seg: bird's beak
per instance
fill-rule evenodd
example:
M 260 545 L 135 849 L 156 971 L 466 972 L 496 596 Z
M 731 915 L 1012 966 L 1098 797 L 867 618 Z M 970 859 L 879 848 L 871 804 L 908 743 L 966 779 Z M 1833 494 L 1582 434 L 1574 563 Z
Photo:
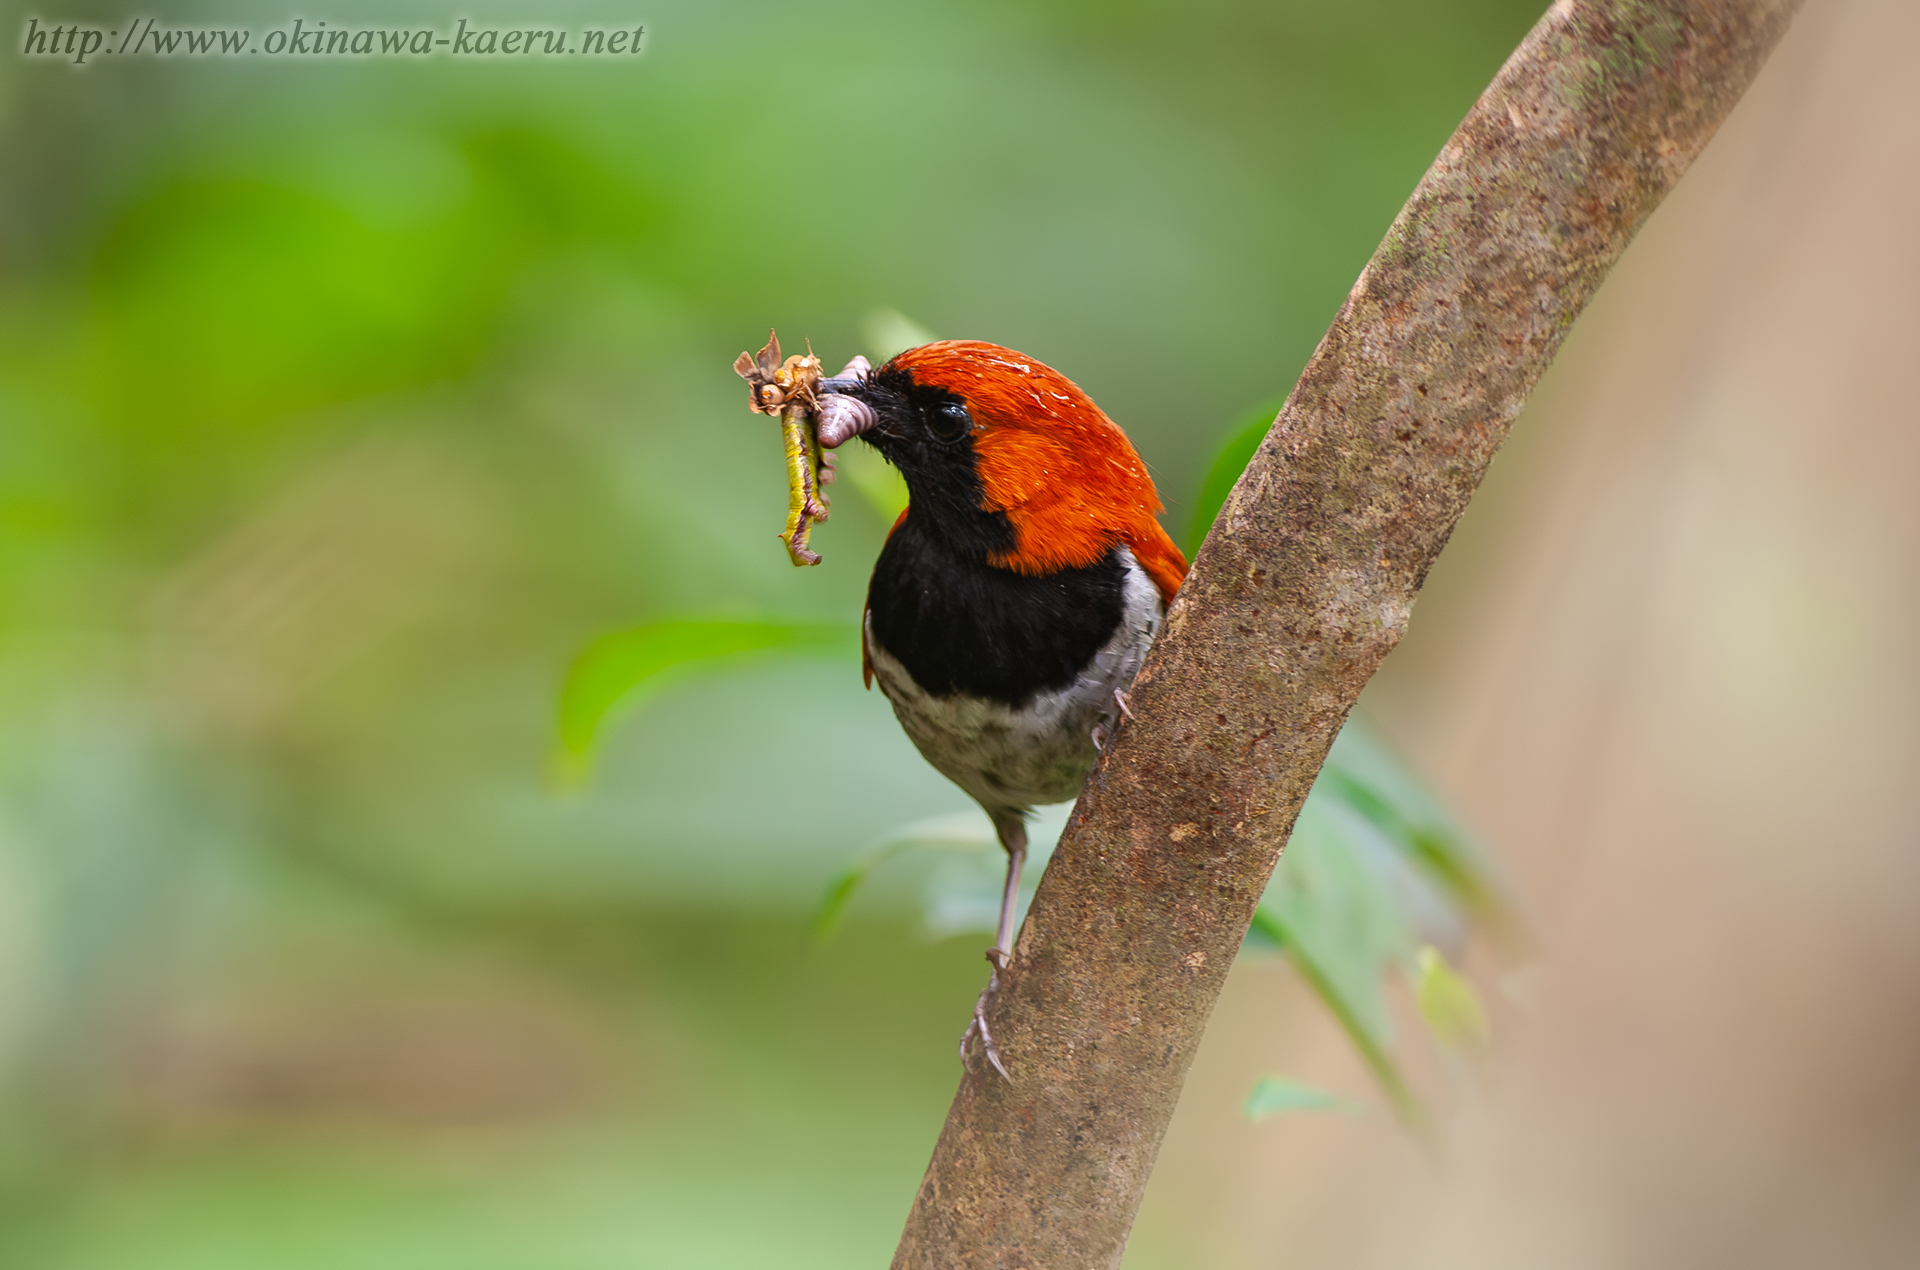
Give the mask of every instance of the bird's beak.
M 870 404 L 848 393 L 863 383 L 870 372 L 870 365 L 864 357 L 855 356 L 837 376 L 820 380 L 815 389 L 819 395 L 818 434 L 821 446 L 833 449 L 878 425 L 878 416 Z
M 871 372 L 871 366 L 866 357 L 855 355 L 835 377 L 821 379 L 816 386 L 817 391 L 823 393 L 842 393 L 861 385 Z

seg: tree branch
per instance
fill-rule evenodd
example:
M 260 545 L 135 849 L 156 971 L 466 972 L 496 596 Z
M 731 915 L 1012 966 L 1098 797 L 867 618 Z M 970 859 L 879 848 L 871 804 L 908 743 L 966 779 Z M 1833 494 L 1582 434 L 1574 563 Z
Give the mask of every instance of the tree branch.
M 1138 721 L 1124 726 L 1094 772 L 1040 886 L 994 1008 L 993 1025 L 1015 1083 L 985 1071 L 963 1078 L 892 1265 L 898 1270 L 1064 1270 L 1116 1266 L 1202 1031 L 1296 816 L 1337 731 L 1375 669 L 1400 638 L 1419 587 L 1506 432 L 1576 318 L 1638 229 L 1713 135 L 1786 28 L 1799 0 L 1559 0 L 1512 56 L 1426 174 L 1366 268 L 1206 540 L 1131 695 Z

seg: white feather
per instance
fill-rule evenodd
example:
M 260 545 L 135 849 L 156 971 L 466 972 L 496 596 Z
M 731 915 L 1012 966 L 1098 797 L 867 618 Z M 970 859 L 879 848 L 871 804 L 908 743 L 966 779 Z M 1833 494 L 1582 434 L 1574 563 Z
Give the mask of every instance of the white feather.
M 1124 546 L 1119 553 L 1125 570 L 1122 620 L 1112 636 L 1072 684 L 1037 695 L 1020 709 L 963 693 L 934 697 L 917 684 L 902 664 L 875 643 L 868 614 L 865 639 L 870 664 L 899 721 L 924 758 L 988 809 L 1018 810 L 1075 799 L 1097 756 L 1093 730 L 1112 733 L 1120 710 L 1113 693 L 1125 690 L 1132 682 L 1161 623 L 1165 608 L 1152 581 Z

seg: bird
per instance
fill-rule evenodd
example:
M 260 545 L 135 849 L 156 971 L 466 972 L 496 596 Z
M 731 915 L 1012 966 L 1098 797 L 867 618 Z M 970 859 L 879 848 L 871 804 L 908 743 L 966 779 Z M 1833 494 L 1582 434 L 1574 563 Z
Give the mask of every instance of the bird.
M 981 805 L 1008 859 L 988 979 L 960 1045 L 961 1063 L 971 1069 L 975 1044 L 1003 1079 L 1012 1080 L 987 1023 L 987 1008 L 1012 960 L 1015 911 L 1033 807 L 1074 800 L 1111 735 L 1131 713 L 1127 692 L 1187 571 L 1186 559 L 1156 518 L 1162 507 L 1150 474 L 1125 434 L 1069 377 L 1029 356 L 982 340 L 945 340 L 905 350 L 875 369 L 862 357 L 818 384 L 816 421 L 821 446 L 832 451 L 857 437 L 899 470 L 910 498 L 888 535 L 873 568 L 862 621 L 863 677 L 869 689 L 877 681 L 904 731 L 927 761 Z

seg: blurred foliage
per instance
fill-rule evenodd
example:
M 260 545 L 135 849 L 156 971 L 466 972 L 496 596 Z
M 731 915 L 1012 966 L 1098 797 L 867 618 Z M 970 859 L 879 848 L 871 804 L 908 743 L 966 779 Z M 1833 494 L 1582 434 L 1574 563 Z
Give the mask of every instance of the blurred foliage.
M 878 308 L 1025 349 L 1070 372 L 1134 436 L 1182 524 L 1223 418 L 1291 382 L 1408 188 L 1538 11 L 1537 0 L 1248 5 L 674 3 L 651 7 L 649 53 L 625 63 L 8 61 L 0 80 L 0 1259 L 41 1270 L 78 1267 L 847 1264 L 886 1256 L 952 1085 L 952 1030 L 977 986 L 977 948 L 904 941 L 929 876 L 880 869 L 834 946 L 806 951 L 806 913 L 860 844 L 968 804 L 916 756 L 848 659 L 742 660 L 731 674 L 671 680 L 601 746 L 592 789 L 556 800 L 542 777 L 562 669 L 596 634 L 688 620 L 845 627 L 857 613 L 887 498 L 844 498 L 816 538 L 828 564 L 799 574 L 772 539 L 784 490 L 774 439 L 742 406 L 730 359 L 775 325 L 836 361 L 874 341 Z M 328 20 L 449 23 L 449 10 L 351 1 Z M 266 27 L 293 10 L 235 0 L 221 15 Z M 585 3 L 540 10 L 543 23 L 626 18 Z M 785 69 L 742 53 L 769 28 L 784 33 Z M 208 12 L 164 2 L 140 10 L 179 24 Z
M 858 628 L 852 624 L 770 620 L 746 621 L 681 619 L 659 621 L 599 637 L 575 658 L 562 687 L 559 706 L 557 770 L 566 786 L 582 782 L 609 717 L 617 708 L 630 709 L 678 671 L 696 668 L 709 671 L 717 661 L 736 661 L 746 653 L 858 649 Z
M 1440 1042 L 1453 1049 L 1462 1049 L 1486 1043 L 1489 1032 L 1486 1011 L 1473 984 L 1456 972 L 1437 949 L 1427 946 L 1420 949 L 1416 957 L 1413 980 L 1416 999 L 1422 1017 Z
M 1398 1060 L 1387 991 L 1391 975 L 1417 976 L 1422 952 L 1433 953 L 1433 945 L 1462 948 L 1475 916 L 1501 920 L 1498 880 L 1486 858 L 1364 728 L 1350 722 L 1338 736 L 1254 918 L 1249 941 L 1282 950 L 1334 1016 L 1367 1063 L 1405 1125 L 1423 1129 L 1428 1115 Z M 1453 1033 L 1434 1027 L 1438 1037 L 1451 1042 Z

